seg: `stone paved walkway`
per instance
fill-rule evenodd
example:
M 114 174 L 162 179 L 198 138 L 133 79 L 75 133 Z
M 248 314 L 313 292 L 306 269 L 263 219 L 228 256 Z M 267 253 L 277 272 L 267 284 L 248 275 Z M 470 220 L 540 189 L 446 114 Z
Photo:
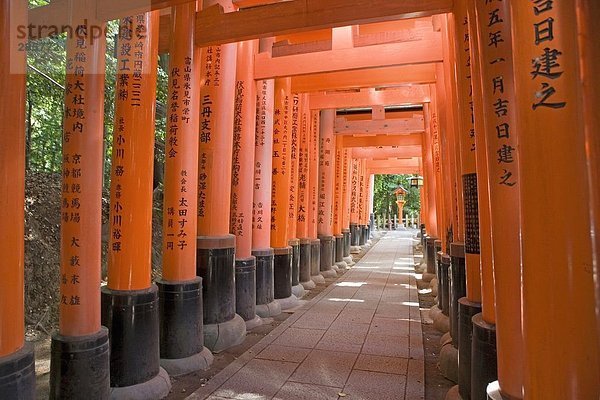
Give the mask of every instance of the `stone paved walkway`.
M 255 346 L 214 377 L 205 385 L 187 398 L 194 400 L 244 399 L 315 400 L 359 399 L 368 400 L 419 400 L 424 398 L 424 367 L 421 322 L 412 255 L 413 231 L 389 232 L 349 271 L 324 291 L 296 312 Z

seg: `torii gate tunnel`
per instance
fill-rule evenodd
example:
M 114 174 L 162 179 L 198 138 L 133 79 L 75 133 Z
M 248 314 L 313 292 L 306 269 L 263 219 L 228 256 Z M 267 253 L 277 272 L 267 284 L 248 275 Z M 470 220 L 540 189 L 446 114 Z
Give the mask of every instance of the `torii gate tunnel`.
M 214 354 L 242 343 L 249 329 L 297 304 L 305 292 L 352 265 L 352 252 L 370 240 L 375 174 L 408 174 L 423 177 L 420 235 L 428 268 L 422 279 L 439 281 L 438 316 L 448 323 L 452 340 L 440 357 L 457 358 L 457 386 L 449 392 L 448 399 L 600 399 L 600 41 L 592 26 L 600 19 L 598 0 L 287 0 L 57 0 L 33 9 L 26 0 L 0 0 L 0 203 L 0 399 L 33 399 L 35 395 L 34 351 L 24 339 L 24 225 L 26 61 L 28 45 L 47 36 L 67 33 L 62 160 L 61 258 L 60 263 L 59 328 L 52 338 L 50 399 L 160 399 L 170 392 L 169 374 L 175 376 L 207 368 Z M 162 280 L 151 280 L 153 160 L 158 55 L 169 53 Z M 101 209 L 104 124 L 113 124 L 107 285 L 101 286 Z M 115 121 L 104 121 L 106 22 L 118 19 Z

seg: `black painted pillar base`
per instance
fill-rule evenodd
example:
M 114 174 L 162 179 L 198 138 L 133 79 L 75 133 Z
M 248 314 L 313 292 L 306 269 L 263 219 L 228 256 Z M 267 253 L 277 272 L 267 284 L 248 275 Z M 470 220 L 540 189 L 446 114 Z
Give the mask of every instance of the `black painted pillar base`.
M 156 282 L 159 292 L 160 365 L 172 376 L 178 376 L 197 371 L 207 369 L 212 363 L 213 359 L 212 355 L 204 345 L 202 295 L 202 279 L 196 276 L 196 279 L 185 282 L 173 282 L 162 280 Z
M 292 264 L 293 250 L 289 245 L 288 247 L 274 249 L 274 296 L 276 300 L 280 305 L 282 310 L 290 309 L 298 305 L 298 299 L 292 294 Z
M 435 242 L 438 238 L 431 237 L 427 237 L 426 242 L 426 256 L 427 268 L 426 272 L 429 274 L 436 275 L 436 259 Z
M 440 251 L 436 251 L 435 255 L 436 275 L 438 283 L 437 304 L 437 305 L 441 313 L 442 309 L 442 301 L 443 297 L 441 292 L 442 290 L 441 277 L 442 271 L 441 273 L 442 265 L 442 254 L 444 254 Z
M 103 327 L 94 335 L 78 337 L 69 337 L 56 334 L 52 336 L 51 351 L 50 399 L 108 399 L 110 395 L 110 383 L 109 366 L 110 362 L 109 345 L 109 333 L 107 328 Z
M 359 225 L 354 223 L 350 223 L 351 239 L 351 250 L 350 248 L 351 253 L 360 253 L 360 243 L 361 231 Z
M 311 239 L 305 238 L 301 238 L 299 247 L 300 251 L 300 257 L 299 276 L 300 284 L 307 290 L 314 289 L 316 286 L 315 282 L 311 279 L 311 264 L 312 256 Z
M 325 282 L 324 276 L 320 272 L 321 247 L 321 243 L 320 239 L 311 239 L 311 279 L 317 284 L 324 284 Z
M 274 253 L 272 248 L 266 249 L 256 249 L 252 251 L 252 255 L 256 258 L 256 314 L 263 318 L 272 317 L 281 314 L 281 308 L 278 302 L 274 301 Z
M 292 250 L 292 276 L 291 274 L 292 282 L 292 294 L 299 299 L 303 297 L 306 293 L 305 289 L 300 283 L 300 239 L 291 239 L 288 243 Z
M 350 229 L 343 229 L 342 232 L 344 239 L 343 259 L 346 263 L 349 268 L 355 264 L 351 255 L 351 233 Z
M 218 237 L 197 237 L 197 273 L 203 280 L 203 302 L 204 342 L 206 347 L 217 353 L 239 344 L 245 339 L 246 331 L 245 320 L 236 314 L 235 277 L 235 235 L 230 235 Z
M 35 393 L 36 387 L 34 349 L 32 344 L 26 342 L 21 349 L 14 353 L 0 358 L 0 392 L 2 399 L 11 400 L 33 400 L 37 397 Z M 104 386 L 108 390 L 108 355 L 106 361 L 106 376 Z
M 421 245 L 423 249 L 425 249 L 426 241 L 426 228 L 424 224 L 421 224 L 420 229 L 420 233 Z
M 359 246 L 365 246 L 366 244 L 366 226 L 364 225 L 360 225 L 358 226 L 359 240 Z
M 485 322 L 480 312 L 472 318 L 473 328 L 472 350 L 471 357 L 471 400 L 487 400 L 487 385 L 498 379 L 497 368 L 496 337 L 496 326 Z
M 236 259 L 235 264 L 236 303 L 236 313 L 245 320 L 247 331 L 263 324 L 262 320 L 256 313 L 256 258 L 252 256 L 248 259 Z
M 452 343 L 455 348 L 458 348 L 458 332 L 459 328 L 458 319 L 458 300 L 461 298 L 466 296 L 466 283 L 465 260 L 464 243 L 451 243 L 450 248 L 451 263 L 449 277 L 450 282 L 449 287 L 450 294 L 449 309 L 450 324 Z
M 451 260 L 450 256 L 444 253 L 441 253 L 440 272 L 439 281 L 438 298 L 442 297 L 441 298 L 441 310 L 444 315 L 449 316 L 450 289 L 449 288 L 449 272 L 450 268 Z
M 336 277 L 337 276 L 336 272 L 332 268 L 332 264 L 334 248 L 334 236 L 319 236 L 320 242 L 320 271 L 322 275 L 326 278 Z
M 102 324 L 108 328 L 110 348 L 110 374 L 111 398 L 122 399 L 139 399 L 138 393 L 144 393 L 146 399 L 161 399 L 169 393 L 171 386 L 170 380 L 163 377 L 168 374 L 159 366 L 159 316 L 158 289 L 156 285 L 152 285 L 149 289 L 133 291 L 118 291 L 103 287 L 101 293 Z
M 473 332 L 472 317 L 481 312 L 481 304 L 472 302 L 465 297 L 459 300 L 459 361 L 459 381 L 458 383 L 460 396 L 465 400 L 470 400 L 471 392 L 471 374 L 472 358 L 471 354 L 472 344 L 472 336 Z
M 344 236 L 342 235 L 336 235 L 335 238 L 335 264 L 340 270 L 344 270 L 348 267 L 346 262 L 344 260 Z

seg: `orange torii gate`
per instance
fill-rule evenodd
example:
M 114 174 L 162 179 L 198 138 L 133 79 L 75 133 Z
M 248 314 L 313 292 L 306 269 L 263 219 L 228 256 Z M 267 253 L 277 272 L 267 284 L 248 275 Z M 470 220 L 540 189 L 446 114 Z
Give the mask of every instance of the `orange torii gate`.
M 56 2 L 28 11 L 33 27 L 71 25 L 81 38 L 68 37 L 63 156 L 59 333 L 52 338 L 51 398 L 124 396 L 144 384 L 152 393 L 144 398 L 158 398 L 168 391 L 168 380 L 159 365 L 177 375 L 177 361 L 193 358 L 195 370 L 211 362 L 203 343 L 218 352 L 244 339 L 244 319 L 254 322 L 252 294 L 256 296 L 257 314 L 273 315 L 281 311 L 274 297 L 292 300 L 293 284 L 321 281 L 320 264 L 326 271 L 339 262 L 339 249 L 319 252 L 352 227 L 354 245 L 367 244 L 373 173 L 424 173 L 426 185 L 423 195 L 428 233 L 441 239 L 428 241 L 428 258 L 440 278 L 440 307 L 449 315 L 453 338 L 460 350 L 459 390 L 464 398 L 480 398 L 497 370 L 498 383 L 488 389 L 491 398 L 598 398 L 598 254 L 598 153 L 594 56 L 599 52 L 590 32 L 600 9 L 589 0 L 538 3 L 510 1 L 482 4 L 469 0 L 414 2 L 341 2 L 337 0 L 295 0 L 264 6 L 270 0 L 205 1 L 200 12 L 191 0 Z M 10 42 L 0 45 L 2 59 L 12 58 L 0 67 L 0 90 L 5 103 L 0 111 L 0 179 L 3 225 L 0 236 L 9 267 L 0 289 L 0 378 L 19 372 L 19 385 L 0 379 L 1 394 L 33 396 L 33 354 L 23 340 L 23 139 L 13 131 L 23 131 L 25 86 L 23 57 Z M 121 17 L 119 64 L 132 64 L 135 70 L 119 72 L 112 169 L 108 285 L 100 291 L 100 251 L 104 58 L 105 38 L 95 38 L 93 29 Z M 150 274 L 151 169 L 157 52 L 171 51 L 167 170 L 165 188 L 163 279 L 153 285 Z M 416 42 L 354 47 L 351 24 L 451 12 L 434 17 L 432 30 Z M 279 46 L 276 57 L 263 39 L 255 76 L 252 65 L 255 52 L 249 39 L 333 27 L 331 49 L 302 54 L 283 54 L 295 46 Z M 14 16 L 27 27 L 26 2 L 0 0 L 0 26 L 9 38 Z M 423 106 L 423 116 L 382 118 L 389 102 Z M 335 107 L 373 107 L 373 121 L 357 118 L 335 119 Z M 573 186 L 573 215 L 564 214 L 559 179 Z M 467 286 L 458 312 L 454 273 L 466 267 Z M 294 93 L 369 87 L 352 93 L 298 95 Z M 132 43 L 140 49 L 135 62 L 128 60 L 122 46 Z M 256 257 L 259 282 L 252 291 L 252 256 Z M 372 87 L 416 83 L 419 87 L 376 90 Z M 196 334 L 178 337 L 187 323 Z M 274 117 L 273 101 L 288 119 Z M 175 6 L 161 17 L 159 32 L 158 9 Z M 302 122 L 294 145 L 294 120 Z M 443 288 L 452 265 L 452 287 Z M 32 39 L 52 33 L 32 31 Z M 273 275 L 273 246 L 278 267 Z M 579 305 L 576 315 L 568 306 Z

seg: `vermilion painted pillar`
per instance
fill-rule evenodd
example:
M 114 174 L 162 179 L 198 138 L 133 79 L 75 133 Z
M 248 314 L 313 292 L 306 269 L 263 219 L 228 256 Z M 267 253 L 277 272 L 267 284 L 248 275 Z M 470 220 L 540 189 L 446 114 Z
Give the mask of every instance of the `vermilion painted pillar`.
M 359 202 L 360 180 L 360 159 L 351 158 L 351 187 L 350 210 L 350 219 L 351 241 L 351 253 L 355 254 L 360 252 L 360 238 L 359 215 Z
M 588 185 L 590 189 L 591 201 L 590 213 L 592 223 L 591 227 L 593 242 L 594 270 L 595 274 L 594 278 L 596 291 L 597 332 L 600 332 L 600 183 L 600 137 L 597 133 L 600 126 L 600 115 L 597 111 L 600 103 L 598 88 L 597 60 L 600 55 L 600 47 L 595 35 L 595 25 L 600 15 L 600 3 L 586 0 L 578 0 L 576 4 L 579 30 L 579 44 L 581 56 L 581 77 L 584 93 L 584 110 L 588 173 Z
M 358 202 L 358 214 L 359 236 L 359 246 L 363 247 L 366 245 L 367 239 L 365 233 L 366 220 L 367 200 L 367 176 L 366 166 L 367 160 L 363 158 L 359 160 L 359 179 Z
M 344 179 L 344 159 L 343 142 L 340 136 L 338 139 L 334 134 L 335 150 L 335 165 L 333 211 L 333 224 L 335 240 L 335 265 L 341 269 L 346 269 L 347 265 L 343 259 L 344 257 L 343 212 L 343 200 L 345 192 L 343 189 Z
M 199 114 L 200 122 L 199 134 L 198 205 L 197 274 L 203 278 L 204 322 L 205 345 L 214 352 L 219 352 L 242 342 L 245 338 L 246 328 L 244 320 L 235 311 L 235 236 L 229 233 L 234 118 L 236 75 L 237 43 L 230 43 L 225 45 L 211 46 L 202 49 L 200 78 L 201 82 Z M 205 0 L 203 4 L 204 9 L 219 3 L 226 11 L 234 11 L 234 7 L 230 1 Z
M 230 232 L 236 236 L 235 284 L 236 288 L 236 311 L 246 322 L 246 328 L 251 329 L 261 324 L 262 320 L 256 314 L 256 257 L 251 254 L 252 244 L 252 212 L 253 206 L 255 142 L 256 128 L 256 85 L 254 81 L 254 58 L 258 45 L 258 41 L 245 41 L 237 43 L 237 76 L 235 86 L 235 104 L 234 113 L 231 193 Z
M 271 224 L 271 246 L 274 250 L 274 276 L 275 298 L 280 304 L 282 309 L 291 308 L 297 304 L 297 299 L 292 293 L 292 249 L 289 245 L 288 230 L 289 221 L 288 206 L 290 190 L 291 160 L 291 127 L 292 107 L 291 78 L 277 78 L 275 82 L 275 92 L 273 132 L 273 164 L 272 168 L 273 178 L 271 206 L 272 213 Z
M 262 80 L 256 82 L 257 88 L 256 106 L 257 110 L 255 144 L 253 203 L 252 220 L 252 253 L 256 258 L 256 294 L 257 302 L 256 313 L 261 317 L 265 318 L 281 314 L 280 304 L 274 300 L 274 253 L 270 243 L 271 225 L 271 199 L 273 151 L 273 130 L 274 80 Z M 259 46 L 259 52 L 270 51 L 274 39 L 260 39 Z
M 24 342 L 24 234 L 25 168 L 25 101 L 26 53 L 17 47 L 26 43 L 27 38 L 18 38 L 15 26 L 27 26 L 27 2 L 19 1 L 1 0 L 0 5 L 0 32 L 4 39 L 0 44 L 0 57 L 3 61 L 0 65 L 0 132 L 0 219 L 2 223 L 0 230 L 0 246 L 3 256 L 3 261 L 0 270 L 2 277 L 0 284 L 0 392 L 9 399 L 35 399 L 35 372 L 33 346 Z
M 59 333 L 53 337 L 51 362 L 50 399 L 78 396 L 81 390 L 95 394 L 100 398 L 107 398 L 109 389 L 108 368 L 109 339 L 107 330 L 101 326 L 100 284 L 101 264 L 101 208 L 103 147 L 104 85 L 104 68 L 105 38 L 93 38 L 91 29 L 104 26 L 85 19 L 87 10 L 73 5 L 71 24 L 82 38 L 72 37 L 67 40 L 67 67 L 65 85 L 65 113 L 63 133 L 63 178 L 62 182 L 60 300 Z
M 316 287 L 315 283 L 311 278 L 311 269 L 312 253 L 311 240 L 309 232 L 310 185 L 310 170 L 309 166 L 310 162 L 311 150 L 310 111 L 308 103 L 308 95 L 302 93 L 300 107 L 298 147 L 298 181 L 297 204 L 297 218 L 296 235 L 300 241 L 300 257 L 299 278 L 300 282 L 305 289 L 312 289 Z
M 128 398 L 142 385 L 149 391 L 148 398 L 162 398 L 170 391 L 170 383 L 166 371 L 159 367 L 159 335 L 158 288 L 151 281 L 152 213 L 152 197 L 154 149 L 154 120 L 158 47 L 158 11 L 124 18 L 120 21 L 117 66 L 117 81 L 111 174 L 110 233 L 108 260 L 108 285 L 102 289 L 102 322 L 109 328 L 111 352 L 111 397 Z
M 300 283 L 300 241 L 297 235 L 297 213 L 299 186 L 299 148 L 301 116 L 301 110 L 300 95 L 294 93 L 291 97 L 290 161 L 290 188 L 288 198 L 288 243 L 292 250 L 292 293 L 298 298 L 303 297 L 306 293 L 303 286 Z
M 160 331 L 160 345 L 161 365 L 172 375 L 180 375 L 207 368 L 212 362 L 212 354 L 204 346 L 202 296 L 202 279 L 196 276 L 196 249 L 194 242 L 197 230 L 197 215 L 198 115 L 195 111 L 199 101 L 199 49 L 194 46 L 194 33 L 196 6 L 194 2 L 171 8 L 170 43 L 169 88 L 167 115 L 163 208 L 163 264 L 162 279 L 156 282 L 159 289 Z
M 334 129 L 335 115 L 335 110 L 330 109 L 321 111 L 321 115 L 319 129 L 319 139 L 320 143 L 319 152 L 319 176 L 318 209 L 318 233 L 321 244 L 321 251 L 320 266 L 321 274 L 325 277 L 335 277 L 337 268 L 334 262 L 335 249 L 334 244 L 335 239 L 333 229 L 333 199 L 334 195 L 335 149 Z
M 352 179 L 351 175 L 352 171 L 352 150 L 348 148 L 343 148 L 343 136 L 339 136 L 337 140 L 341 142 L 343 155 L 343 167 L 342 194 L 342 233 L 344 237 L 344 243 L 343 260 L 346 262 L 347 266 L 352 266 L 355 264 L 350 254 L 351 246 L 350 212 L 350 205 L 352 186 Z
M 471 386 L 471 363 L 472 317 L 481 311 L 480 243 L 479 236 L 478 188 L 477 183 L 475 129 L 474 122 L 472 88 L 471 82 L 472 76 L 470 50 L 472 45 L 469 34 L 469 19 L 467 11 L 467 0 L 459 0 L 454 3 L 454 18 L 449 18 L 451 26 L 448 30 L 454 34 L 454 45 L 457 98 L 457 113 L 459 120 L 459 130 L 458 134 L 460 146 L 464 220 L 465 224 L 464 248 L 466 267 L 466 297 L 459 300 L 459 392 L 463 398 L 470 398 Z
M 487 141 L 484 118 L 489 111 L 484 109 L 482 99 L 482 82 L 480 78 L 482 71 L 482 65 L 480 59 L 480 48 L 487 47 L 488 42 L 483 40 L 480 44 L 478 33 L 478 23 L 475 12 L 475 3 L 471 2 L 468 6 L 470 47 L 471 60 L 473 112 L 474 116 L 476 159 L 478 194 L 478 203 L 480 238 L 480 267 L 482 302 L 482 312 L 472 318 L 473 327 L 471 379 L 471 399 L 487 399 L 487 385 L 497 379 L 496 344 L 496 296 L 494 284 L 494 269 L 492 249 L 491 215 L 489 190 L 488 157 L 493 157 L 487 153 Z
M 320 273 L 321 244 L 318 238 L 318 215 L 319 209 L 318 205 L 319 199 L 319 175 L 320 145 L 320 113 L 316 110 L 311 110 L 310 129 L 309 189 L 310 200 L 310 206 L 308 215 L 309 221 L 308 227 L 311 240 L 311 278 L 316 284 L 325 283 L 324 276 Z
M 425 256 L 427 268 L 427 272 L 423 277 L 425 281 L 431 281 L 436 273 L 436 255 L 434 243 L 438 238 L 438 212 L 436 190 L 436 184 L 433 153 L 433 140 L 430 119 L 430 104 L 424 103 L 423 109 L 425 124 L 425 130 L 423 134 L 422 157 L 423 161 L 424 191 L 426 200 L 425 204 L 426 208 L 425 219 L 425 225 L 427 233 L 425 252 Z
M 485 135 L 481 136 L 477 133 L 477 146 L 480 151 L 485 144 L 487 152 L 488 178 L 491 221 L 491 229 L 490 236 L 495 239 L 493 245 L 494 282 L 495 286 L 496 322 L 497 372 L 500 391 L 510 398 L 522 398 L 523 366 L 523 344 L 521 332 L 521 279 L 520 244 L 518 156 L 515 151 L 512 160 L 502 159 L 498 151 L 505 146 L 516 149 L 518 145 L 516 130 L 516 111 L 511 37 L 510 2 L 499 4 L 476 4 L 477 14 L 481 72 L 479 76 L 483 97 L 482 115 Z M 486 40 L 498 30 L 504 41 L 487 47 Z M 487 302 L 484 296 L 484 307 Z M 485 140 L 480 143 L 480 138 Z
M 598 398 L 600 394 L 599 343 L 595 311 L 591 227 L 589 210 L 591 197 L 588 182 L 584 107 L 584 92 L 580 78 L 583 54 L 578 51 L 577 12 L 575 0 L 567 0 L 559 2 L 511 2 L 514 64 L 516 99 L 521 211 L 522 271 L 522 298 L 525 372 L 524 377 L 524 399 Z M 497 155 L 507 161 L 514 150 L 503 146 Z M 568 183 L 568 194 L 559 186 L 557 182 Z M 564 212 L 566 194 L 568 198 L 569 213 Z

